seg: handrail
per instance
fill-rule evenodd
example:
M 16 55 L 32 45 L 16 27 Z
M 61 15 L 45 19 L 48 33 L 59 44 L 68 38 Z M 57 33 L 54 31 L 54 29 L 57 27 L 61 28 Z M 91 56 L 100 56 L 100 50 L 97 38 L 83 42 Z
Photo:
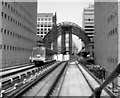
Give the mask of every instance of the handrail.
M 115 69 L 110 75 L 100 86 L 101 87 L 99 87 L 94 90 L 94 93 L 88 98 L 91 98 L 95 97 L 96 98 L 100 98 L 101 93 L 104 87 L 105 87 L 115 79 L 120 73 L 120 62 L 117 67 Z

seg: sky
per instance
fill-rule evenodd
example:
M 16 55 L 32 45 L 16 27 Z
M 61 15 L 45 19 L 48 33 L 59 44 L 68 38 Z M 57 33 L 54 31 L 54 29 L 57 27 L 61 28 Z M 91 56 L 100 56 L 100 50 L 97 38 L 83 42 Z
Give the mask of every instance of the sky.
M 94 0 L 38 0 L 38 13 L 55 13 L 56 11 L 57 17 L 57 23 L 63 22 L 66 21 L 74 22 L 75 23 L 81 27 L 82 27 L 82 17 L 83 9 L 89 6 L 89 4 L 93 4 Z M 76 44 L 77 45 L 80 50 L 81 48 L 81 44 L 80 40 L 76 37 L 74 35 L 73 39 Z

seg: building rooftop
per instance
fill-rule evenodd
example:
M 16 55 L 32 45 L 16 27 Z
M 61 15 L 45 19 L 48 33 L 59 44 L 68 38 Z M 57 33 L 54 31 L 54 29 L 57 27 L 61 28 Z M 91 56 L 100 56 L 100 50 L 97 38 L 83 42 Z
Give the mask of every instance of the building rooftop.
M 53 13 L 37 13 L 37 17 L 53 17 L 54 16 Z

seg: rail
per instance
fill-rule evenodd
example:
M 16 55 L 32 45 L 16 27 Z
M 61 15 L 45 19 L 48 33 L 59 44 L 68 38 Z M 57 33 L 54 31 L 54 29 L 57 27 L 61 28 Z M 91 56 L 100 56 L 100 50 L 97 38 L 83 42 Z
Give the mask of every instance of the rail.
M 117 77 L 120 73 L 120 62 L 117 67 L 115 69 L 110 75 L 100 86 L 101 87 L 96 88 L 94 91 L 94 93 L 88 98 L 94 98 L 92 97 L 99 98 L 100 98 L 101 93 L 103 89 Z M 112 96 L 112 98 L 117 98 L 114 96 Z

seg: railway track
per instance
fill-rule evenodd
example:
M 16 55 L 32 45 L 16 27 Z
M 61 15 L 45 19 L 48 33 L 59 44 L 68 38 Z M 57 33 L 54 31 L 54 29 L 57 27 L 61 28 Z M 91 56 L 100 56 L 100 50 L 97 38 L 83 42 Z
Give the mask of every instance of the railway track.
M 79 73 L 81 73 L 81 77 L 82 76 L 79 82 L 78 79 L 73 78 L 75 77 L 68 79 L 68 80 L 64 78 L 66 78 L 66 75 L 69 75 L 69 78 L 71 73 L 69 73 L 70 69 L 69 68 L 69 66 L 72 66 L 72 65 L 67 64 L 69 65 L 67 66 L 66 67 L 60 75 L 60 76 L 51 87 L 50 89 L 49 87 L 49 91 L 46 95 L 45 98 L 56 97 L 58 98 L 62 96 L 71 96 L 70 92 L 73 94 L 74 97 L 74 94 L 76 94 L 75 96 L 84 96 L 86 97 L 91 95 L 94 91 L 95 89 L 95 85 L 94 88 L 92 84 L 95 82 L 91 83 L 91 82 L 88 78 L 86 74 L 80 65 L 78 65 L 75 61 L 71 61 L 75 64 L 73 66 L 76 66 L 75 68 L 77 69 L 76 71 L 78 70 Z M 64 90 L 63 91 L 64 87 L 64 82 L 67 82 L 67 86 L 65 86 L 66 87 L 68 87 L 69 89 L 70 90 L 66 89 Z M 107 97 L 109 96 L 106 91 L 103 91 L 102 96 L 106 96 Z M 63 93 L 65 94 L 61 95 L 61 92 L 65 92 L 64 91 L 68 93 L 67 94 Z M 72 81 L 70 80 L 72 79 L 73 82 L 70 82 L 70 86 L 73 88 L 71 88 L 69 86 L 69 81 Z M 77 84 L 81 85 L 81 87 L 78 87 L 78 85 L 76 86 L 75 83 L 79 83 Z M 74 69 L 74 67 L 72 67 L 74 71 L 75 71 Z M 77 80 L 77 82 L 75 81 L 74 80 L 74 79 Z M 76 87 L 73 87 L 71 86 L 73 85 Z M 67 73 L 68 68 L 69 70 L 69 71 Z M 83 82 L 80 81 L 84 81 L 84 85 Z M 76 77 L 78 78 L 77 75 Z M 80 92 L 78 93 L 75 92 Z M 82 79 L 84 80 L 81 80 Z
M 18 98 L 25 97 L 29 96 L 33 98 L 41 97 L 48 98 L 53 97 L 57 97 L 64 96 L 64 91 L 67 93 L 68 92 L 71 92 L 73 94 L 79 94 L 74 96 L 89 96 L 94 92 L 95 86 L 94 87 L 93 83 L 97 86 L 99 85 L 95 82 L 92 83 L 92 81 L 95 81 L 92 77 L 88 75 L 88 74 L 81 65 L 80 65 L 75 61 L 64 61 L 66 62 L 62 62 L 56 65 L 50 66 L 50 68 L 44 70 L 44 72 L 36 74 L 37 75 L 31 76 L 32 77 L 27 80 L 26 79 L 26 83 L 22 83 L 24 82 L 21 83 L 26 85 L 20 85 L 22 84 L 16 85 L 16 89 L 18 86 L 18 89 L 14 90 L 11 92 L 6 93 L 4 97 L 11 98 Z M 104 91 L 103 90 L 102 96 L 108 96 L 108 94 Z M 72 87 L 71 85 L 71 84 L 74 85 L 73 88 L 70 87 Z M 80 86 L 78 88 L 78 85 L 82 85 Z M 69 89 L 68 88 L 71 89 L 72 90 L 67 90 Z M 69 87 L 66 89 L 65 87 Z M 68 95 L 66 94 L 68 97 L 70 93 Z M 64 85 L 67 84 L 67 86 Z M 77 86 L 76 84 L 77 82 Z M 69 82 L 70 81 L 72 82 Z
M 47 64 L 41 67 L 35 67 L 34 65 L 30 65 L 19 69 L 15 69 L 14 67 L 14 70 L 7 71 L 2 73 L 1 71 L 1 77 L 2 77 L 0 81 L 0 94 L 2 97 L 2 93 L 10 91 L 16 88 L 15 86 L 22 83 L 23 82 L 27 81 L 27 80 L 33 76 L 39 75 L 38 74 L 38 73 L 46 71 L 44 70 L 49 68 L 47 67 L 51 67 L 49 66 L 53 64 L 55 63 L 51 63 L 49 64 Z M 57 64 L 57 61 L 56 63 L 54 64 Z
M 38 89 L 33 89 L 37 92 L 36 93 L 34 96 L 35 96 L 41 93 L 38 93 L 38 92 L 42 90 L 44 92 L 45 92 L 45 88 L 49 89 L 48 88 L 48 87 L 45 86 L 51 86 L 48 84 L 53 84 L 54 82 L 54 81 L 59 74 L 60 71 L 63 70 L 63 69 L 67 62 L 63 62 L 52 66 L 49 66 L 50 68 L 43 69 L 45 70 L 41 72 L 43 73 L 38 73 L 32 76 L 25 81 L 23 81 L 19 83 L 12 88 L 14 90 L 12 90 L 8 92 L 7 91 L 3 93 L 3 98 L 5 97 L 10 98 L 17 98 L 21 96 L 26 96 L 26 94 L 32 94 L 28 91 L 31 91 L 32 88 L 37 87 L 39 87 L 35 85 L 39 85 L 42 83 L 43 84 L 44 82 L 44 85 L 41 85 L 42 86 Z M 33 91 L 32 96 L 33 94 L 34 93 Z M 49 80 L 50 78 L 50 82 Z M 60 65 L 62 66 L 59 66 Z M 17 89 L 14 89 L 15 88 Z M 37 90 L 39 91 L 36 91 Z

